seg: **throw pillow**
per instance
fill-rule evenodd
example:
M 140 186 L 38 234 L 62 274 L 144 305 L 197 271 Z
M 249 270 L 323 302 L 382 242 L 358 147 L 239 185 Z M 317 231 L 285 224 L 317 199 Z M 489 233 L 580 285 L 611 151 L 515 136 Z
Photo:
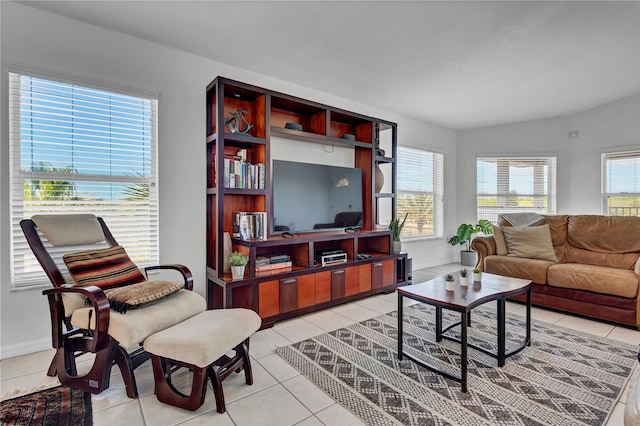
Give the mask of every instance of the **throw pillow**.
M 132 284 L 146 281 L 145 277 L 142 273 L 130 259 L 122 246 L 114 246 L 107 248 L 70 253 L 63 256 L 63 260 L 76 284 L 81 286 L 94 285 L 104 288 L 109 288 L 119 286 Z
M 504 256 L 508 254 L 507 244 L 501 227 L 493 225 L 493 232 L 494 238 L 496 245 L 496 254 Z
M 502 231 L 504 235 L 508 251 L 508 256 L 552 261 L 557 262 L 557 260 L 552 243 L 549 227 L 547 224 L 541 226 L 527 227 L 503 227 Z
M 177 283 L 166 281 L 145 281 L 147 282 L 138 283 L 110 289 L 103 291 L 109 300 L 111 309 L 124 314 L 129 309 L 134 308 L 157 301 L 181 290 L 184 286 Z

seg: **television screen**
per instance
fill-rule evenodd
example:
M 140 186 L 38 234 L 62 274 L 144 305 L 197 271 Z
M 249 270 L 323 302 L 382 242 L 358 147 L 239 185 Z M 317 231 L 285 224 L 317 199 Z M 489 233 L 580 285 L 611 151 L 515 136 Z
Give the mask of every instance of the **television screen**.
M 363 214 L 362 169 L 277 160 L 273 160 L 273 210 L 274 232 L 299 232 L 362 227 Z

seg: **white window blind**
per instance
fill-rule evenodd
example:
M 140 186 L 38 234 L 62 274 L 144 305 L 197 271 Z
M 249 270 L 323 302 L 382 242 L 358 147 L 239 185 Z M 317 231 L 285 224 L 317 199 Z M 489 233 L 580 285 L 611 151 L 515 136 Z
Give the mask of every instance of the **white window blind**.
M 408 214 L 405 226 L 402 231 L 402 237 L 443 236 L 443 216 L 444 158 L 443 154 L 411 148 L 398 147 L 397 154 L 397 207 L 396 216 L 401 220 Z
M 535 212 L 541 214 L 556 214 L 556 157 L 477 157 L 477 219 L 486 219 L 497 224 L 498 215 L 502 213 L 523 212 Z
M 149 99 L 10 72 L 9 77 L 10 151 L 12 287 L 19 288 L 43 285 L 50 283 L 29 248 L 19 225 L 20 220 L 39 214 L 90 213 L 103 217 L 119 244 L 124 246 L 132 260 L 140 266 L 157 263 L 158 257 L 157 122 L 157 99 Z
M 640 216 L 640 150 L 602 154 L 602 168 L 603 166 L 602 179 L 603 214 L 615 216 Z

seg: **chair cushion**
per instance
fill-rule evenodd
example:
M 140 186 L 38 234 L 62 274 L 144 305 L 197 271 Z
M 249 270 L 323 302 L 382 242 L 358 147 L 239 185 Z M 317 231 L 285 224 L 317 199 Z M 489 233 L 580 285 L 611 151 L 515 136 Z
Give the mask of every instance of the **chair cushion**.
M 64 215 L 35 215 L 31 218 L 38 228 L 52 245 L 57 246 L 69 246 L 91 244 L 104 241 L 105 237 L 102 228 L 95 215 L 91 214 L 66 214 Z
M 109 300 L 111 309 L 123 314 L 129 309 L 134 308 L 157 301 L 163 298 L 171 295 L 181 290 L 184 286 L 180 284 L 168 281 L 146 281 L 143 282 L 105 290 L 104 292 Z
M 166 329 L 151 336 L 144 341 L 144 349 L 148 352 L 164 358 L 183 362 L 203 368 L 208 366 L 249 337 L 261 327 L 261 319 L 253 310 L 241 308 L 234 309 L 216 309 L 203 312 L 170 328 Z
M 85 286 L 90 285 L 107 288 L 143 282 L 146 281 L 145 277 L 135 264 L 130 260 L 123 247 L 119 246 L 105 248 L 65 254 L 63 260 L 68 269 L 71 276 L 77 285 Z
M 548 284 L 555 287 L 583 290 L 599 293 L 629 298 L 635 298 L 638 293 L 638 277 L 633 271 L 611 267 L 570 263 L 565 264 L 559 264 L 550 266 L 548 272 Z
M 484 272 L 492 273 L 498 275 L 507 276 L 516 278 L 529 279 L 538 284 L 546 284 L 547 280 L 547 274 L 549 267 L 556 264 L 555 262 L 542 260 L 505 256 L 490 255 L 486 257 L 484 261 Z
M 155 303 L 146 305 L 130 311 L 125 315 L 111 313 L 109 320 L 108 334 L 126 348 L 141 343 L 149 336 L 192 317 L 206 309 L 206 302 L 204 298 L 195 292 L 187 290 L 180 291 Z M 95 315 L 92 308 L 75 309 L 71 317 L 71 325 L 83 329 L 95 329 Z

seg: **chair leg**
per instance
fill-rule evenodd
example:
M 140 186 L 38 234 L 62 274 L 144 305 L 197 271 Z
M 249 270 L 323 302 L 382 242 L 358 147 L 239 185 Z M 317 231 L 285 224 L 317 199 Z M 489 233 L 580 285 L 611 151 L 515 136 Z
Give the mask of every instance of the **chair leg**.
M 224 413 L 226 409 L 224 394 L 222 387 L 222 380 L 219 374 L 218 369 L 213 366 L 207 368 L 208 372 L 208 376 L 211 381 L 215 399 L 216 403 L 216 408 L 218 413 Z
M 247 385 L 253 385 L 253 380 L 252 369 L 249 356 L 249 352 L 248 348 L 249 344 L 249 339 L 237 346 L 236 350 L 239 350 L 243 360 L 243 366 L 245 374 L 245 381 Z
M 61 356 L 55 356 L 56 364 L 55 368 L 59 379 L 62 384 L 76 389 L 81 389 L 90 393 L 97 394 L 108 388 L 110 383 L 110 373 L 117 351 L 118 344 L 112 340 L 107 347 L 95 353 L 96 355 L 93 365 L 88 373 L 81 375 L 77 374 L 75 362 L 75 353 L 82 352 L 88 352 L 89 341 L 85 339 L 66 339 L 64 347 L 60 348 Z
M 167 378 L 170 374 L 168 364 L 161 358 L 152 354 L 151 358 L 155 384 L 155 393 L 159 401 L 174 406 L 194 411 L 201 407 L 204 402 L 206 391 L 207 369 L 180 363 L 176 363 L 190 369 L 193 373 L 193 379 L 191 393 L 188 395 L 183 394 L 174 387 Z
M 128 397 L 134 399 L 138 398 L 138 394 L 136 381 L 133 372 L 134 366 L 133 368 L 132 362 L 126 350 L 120 346 L 118 346 L 115 356 L 115 361 L 118 366 L 124 381 L 126 388 L 126 392 Z

